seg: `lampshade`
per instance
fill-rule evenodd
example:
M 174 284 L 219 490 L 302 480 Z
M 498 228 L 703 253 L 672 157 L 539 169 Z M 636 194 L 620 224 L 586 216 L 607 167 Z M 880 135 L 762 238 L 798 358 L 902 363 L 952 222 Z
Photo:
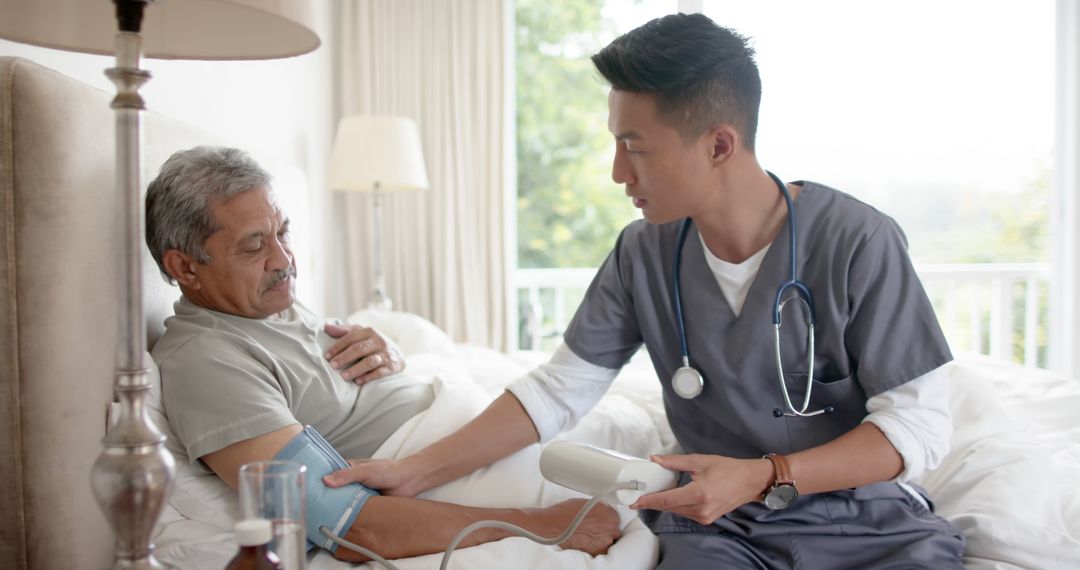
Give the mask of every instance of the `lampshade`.
M 331 189 L 346 191 L 373 191 L 377 182 L 380 191 L 424 190 L 428 188 L 428 181 L 418 128 L 412 119 L 403 117 L 369 116 L 358 115 L 343 118 L 339 123 L 330 163 L 328 178 Z
M 223 60 L 246 59 L 270 59 L 305 54 L 319 47 L 320 41 L 313 29 L 314 16 L 310 2 L 295 0 L 167 0 L 151 4 L 146 10 L 142 25 L 143 53 L 146 57 L 166 59 Z M 117 26 L 116 14 L 110 0 L 0 0 L 0 37 L 27 44 L 78 52 L 107 55 L 115 53 Z

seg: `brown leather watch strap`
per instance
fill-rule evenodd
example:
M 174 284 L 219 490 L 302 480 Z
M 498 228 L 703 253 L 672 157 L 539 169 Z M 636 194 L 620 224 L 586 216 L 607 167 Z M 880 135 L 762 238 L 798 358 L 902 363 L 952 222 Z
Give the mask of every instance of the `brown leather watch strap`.
M 765 457 L 773 463 L 775 475 L 775 484 L 795 484 L 791 475 L 789 463 L 784 455 L 769 453 Z

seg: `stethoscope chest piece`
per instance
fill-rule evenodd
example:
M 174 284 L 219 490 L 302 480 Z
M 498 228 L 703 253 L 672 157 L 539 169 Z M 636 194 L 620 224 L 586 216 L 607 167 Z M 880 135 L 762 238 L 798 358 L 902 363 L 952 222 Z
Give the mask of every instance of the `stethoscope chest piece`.
M 701 374 L 694 368 L 688 366 L 684 366 L 677 369 L 672 378 L 672 386 L 675 393 L 682 398 L 687 399 L 692 399 L 699 395 L 703 390 L 704 383 Z

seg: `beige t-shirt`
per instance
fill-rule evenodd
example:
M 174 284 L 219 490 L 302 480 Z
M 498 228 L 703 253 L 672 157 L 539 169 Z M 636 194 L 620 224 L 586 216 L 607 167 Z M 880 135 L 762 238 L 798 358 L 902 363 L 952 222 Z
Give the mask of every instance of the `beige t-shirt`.
M 322 355 L 336 341 L 324 332 L 324 323 L 297 302 L 277 319 L 250 319 L 208 310 L 182 298 L 174 304 L 175 315 L 166 320 L 166 332 L 151 352 L 161 371 L 163 408 L 170 424 L 194 465 L 202 466 L 196 459 L 232 444 L 298 423 L 315 427 L 345 458 L 369 458 L 381 443 L 410 418 L 429 407 L 434 397 L 429 379 L 403 373 L 361 386 L 344 380 Z

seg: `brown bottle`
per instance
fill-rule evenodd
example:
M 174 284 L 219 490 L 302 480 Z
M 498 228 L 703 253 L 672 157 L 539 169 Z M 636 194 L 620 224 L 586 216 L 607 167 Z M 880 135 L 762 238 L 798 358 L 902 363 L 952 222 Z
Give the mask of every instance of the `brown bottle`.
M 267 548 L 272 536 L 271 521 L 263 519 L 251 519 L 238 522 L 235 526 L 235 536 L 240 548 L 235 557 L 230 561 L 225 570 L 282 570 L 280 563 L 276 555 Z

